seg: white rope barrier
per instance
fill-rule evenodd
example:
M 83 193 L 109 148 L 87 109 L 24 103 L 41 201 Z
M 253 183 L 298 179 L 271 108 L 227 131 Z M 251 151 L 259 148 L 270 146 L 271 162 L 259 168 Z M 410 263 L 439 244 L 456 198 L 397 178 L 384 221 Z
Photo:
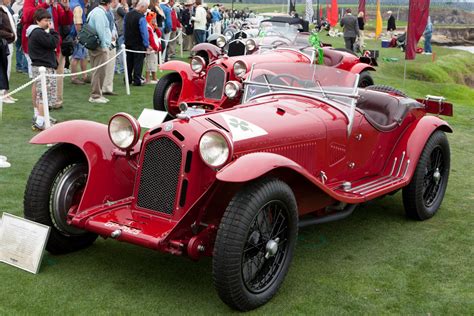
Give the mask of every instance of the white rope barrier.
M 122 51 L 121 51 L 114 56 L 103 63 L 95 67 L 84 71 L 71 73 L 67 74 L 46 74 L 47 77 L 69 77 L 76 76 L 92 72 L 106 65 L 117 58 L 117 56 L 118 56 L 124 52 Z

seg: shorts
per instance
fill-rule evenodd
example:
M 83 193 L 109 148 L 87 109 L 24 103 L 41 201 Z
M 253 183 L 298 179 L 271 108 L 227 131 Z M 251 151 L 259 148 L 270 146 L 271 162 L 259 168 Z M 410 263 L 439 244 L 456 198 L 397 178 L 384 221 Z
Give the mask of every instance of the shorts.
M 151 53 L 146 55 L 146 71 L 152 72 L 156 72 L 158 68 L 158 62 L 157 53 L 155 52 Z
M 48 106 L 54 106 L 57 101 L 57 77 L 48 77 L 47 75 L 46 79 Z M 36 104 L 43 104 L 41 79 L 36 81 Z M 32 66 L 32 74 L 34 78 L 40 75 L 39 66 Z M 56 70 L 52 68 L 46 68 L 46 74 L 55 74 Z
M 72 57 L 73 59 L 82 60 L 86 59 L 87 57 L 87 50 L 82 44 L 78 43 L 77 42 L 74 46 Z
M 26 58 L 28 67 L 28 74 L 30 79 L 33 79 L 32 67 L 32 63 L 31 59 L 28 54 L 24 54 Z

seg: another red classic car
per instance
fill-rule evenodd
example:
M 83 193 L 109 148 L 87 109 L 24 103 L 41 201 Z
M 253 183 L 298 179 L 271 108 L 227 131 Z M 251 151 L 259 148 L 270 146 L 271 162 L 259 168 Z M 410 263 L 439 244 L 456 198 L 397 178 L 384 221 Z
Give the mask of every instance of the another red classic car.
M 164 70 L 173 71 L 160 79 L 155 88 L 153 103 L 155 109 L 168 112 L 171 118 L 180 112 L 178 105 L 182 102 L 209 111 L 230 108 L 240 103 L 240 98 L 230 97 L 225 94 L 225 86 L 229 81 L 242 83 L 247 76 L 253 64 L 274 62 L 275 63 L 297 63 L 314 64 L 317 59 L 317 51 L 308 45 L 308 35 L 299 40 L 300 35 L 295 28 L 273 26 L 265 31 L 267 36 L 251 39 L 237 39 L 231 42 L 226 49 L 224 35 L 218 44 L 221 48 L 209 43 L 198 44 L 192 50 L 193 57 L 189 63 L 178 61 L 171 61 L 162 65 L 160 69 Z M 359 87 L 365 87 L 375 84 L 369 72 L 376 69 L 361 57 L 358 57 L 354 54 L 338 50 L 331 47 L 323 47 L 324 65 L 360 74 Z M 232 49 L 233 54 L 224 54 Z M 269 49 L 265 45 L 277 48 Z M 298 49 L 293 47 L 302 47 Z
M 430 97 L 417 101 L 396 90 L 382 86 L 358 89 L 358 74 L 327 67 L 295 63 L 289 64 L 273 63 L 254 65 L 244 86 L 241 104 L 229 109 L 188 117 L 184 103 L 176 119 L 152 127 L 140 140 L 141 130 L 138 121 L 129 114 L 119 113 L 112 117 L 108 125 L 87 121 L 71 121 L 58 124 L 31 139 L 32 144 L 53 144 L 34 166 L 27 184 L 24 200 L 24 217 L 52 227 L 46 250 L 54 254 L 66 253 L 88 247 L 100 236 L 194 259 L 211 255 L 214 284 L 221 299 L 231 307 L 240 310 L 254 309 L 270 300 L 283 282 L 293 256 L 299 227 L 341 219 L 352 213 L 358 204 L 401 190 L 406 216 L 423 221 L 435 215 L 441 205 L 447 186 L 450 167 L 450 150 L 445 132 L 453 132 L 446 122 L 427 113 L 452 115 L 452 105 L 439 98 Z

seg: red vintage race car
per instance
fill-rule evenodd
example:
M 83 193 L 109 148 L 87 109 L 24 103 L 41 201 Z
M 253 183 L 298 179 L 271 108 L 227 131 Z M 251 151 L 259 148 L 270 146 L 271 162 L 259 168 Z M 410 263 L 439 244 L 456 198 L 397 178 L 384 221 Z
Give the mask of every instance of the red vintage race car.
M 300 44 L 301 50 L 289 47 L 280 47 L 269 50 L 258 49 L 258 45 L 262 43 L 257 39 L 247 39 L 244 45 L 242 40 L 236 40 L 230 44 L 243 45 L 245 52 L 252 50 L 252 54 L 229 56 L 225 54 L 225 40 L 220 44 L 221 48 L 208 43 L 198 44 L 193 49 L 193 56 L 189 64 L 181 61 L 172 61 L 162 65 L 160 69 L 173 71 L 160 79 L 155 88 L 153 103 L 156 110 L 166 111 L 174 118 L 179 112 L 179 104 L 184 101 L 191 106 L 203 109 L 207 111 L 230 108 L 240 103 L 240 98 L 225 93 L 228 81 L 239 82 L 239 88 L 247 76 L 252 65 L 262 63 L 295 63 L 314 64 L 317 59 L 317 51 L 307 45 Z M 369 72 L 375 71 L 374 67 L 365 62 L 354 54 L 334 49 L 330 47 L 323 47 L 324 65 L 349 71 L 360 75 L 359 86 L 364 87 L 373 85 L 373 80 Z M 282 36 L 273 36 L 277 29 L 273 28 L 262 41 L 267 40 L 271 43 L 280 42 L 286 42 Z M 294 39 L 296 35 L 289 35 L 285 33 L 287 37 Z
M 68 253 L 90 246 L 100 236 L 194 259 L 211 255 L 214 284 L 221 299 L 231 307 L 240 310 L 249 310 L 265 304 L 277 292 L 289 268 L 297 239 L 298 227 L 338 220 L 351 214 L 358 204 L 401 190 L 406 216 L 423 221 L 435 215 L 441 204 L 447 187 L 450 167 L 450 151 L 446 133 L 453 132 L 446 122 L 428 113 L 452 115 L 452 105 L 434 97 L 416 101 L 396 90 L 381 86 L 358 89 L 358 75 L 342 70 L 304 64 L 271 64 L 255 65 L 244 84 L 243 103 L 230 109 L 189 117 L 183 104 L 178 118 L 153 127 L 140 139 L 141 129 L 137 120 L 125 113 L 115 114 L 107 125 L 86 121 L 70 121 L 59 124 L 37 135 L 30 142 L 34 144 L 56 144 L 47 150 L 34 167 L 27 183 L 24 200 L 24 217 L 52 227 L 46 250 L 54 254 Z

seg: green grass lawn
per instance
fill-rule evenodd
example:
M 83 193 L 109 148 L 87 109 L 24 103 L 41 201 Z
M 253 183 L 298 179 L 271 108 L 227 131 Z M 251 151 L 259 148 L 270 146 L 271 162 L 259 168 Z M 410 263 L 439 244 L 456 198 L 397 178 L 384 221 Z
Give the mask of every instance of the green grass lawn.
M 349 218 L 342 221 L 301 229 L 295 256 L 289 273 L 279 293 L 267 304 L 251 314 L 309 314 L 328 315 L 339 314 L 474 315 L 474 216 L 473 210 L 474 138 L 474 90 L 462 84 L 474 72 L 474 59 L 468 53 L 435 47 L 437 55 L 434 63 L 430 56 L 419 56 L 407 66 L 407 81 L 403 81 L 404 62 L 398 49 L 381 49 L 381 56 L 399 58 L 400 62 L 381 62 L 374 77 L 377 84 L 388 84 L 405 91 L 413 97 L 422 97 L 427 94 L 444 95 L 454 104 L 455 116 L 448 119 L 455 132 L 449 136 L 452 154 L 452 171 L 446 196 L 438 215 L 424 223 L 405 219 L 400 193 L 362 205 Z M 225 314 L 233 312 L 220 301 L 212 285 L 211 260 L 207 258 L 196 263 L 189 260 L 110 240 L 98 239 L 93 246 L 83 251 L 61 256 L 45 255 L 39 275 L 33 275 L 5 264 L 0 264 L 0 315 L 27 314 L 51 315 L 100 314 L 181 314 Z M 27 144 L 35 133 L 31 131 L 31 95 L 28 89 L 14 96 L 21 100 L 13 105 L 4 105 L 3 119 L 0 123 L 0 154 L 7 156 L 12 165 L 10 169 L 0 169 L 0 211 L 22 216 L 23 193 L 30 170 L 47 147 Z M 138 116 L 144 107 L 152 107 L 153 86 L 131 87 L 131 95 L 126 97 L 121 75 L 115 79 L 115 91 L 120 94 L 105 105 L 88 104 L 89 86 L 72 86 L 66 79 L 64 109 L 52 113 L 58 120 L 85 119 L 106 123 L 113 113 L 123 111 Z M 13 73 L 11 86 L 16 87 L 27 81 L 27 75 Z M 324 38 L 322 39 L 342 48 L 343 40 Z M 380 43 L 368 41 L 369 48 L 379 47 Z

